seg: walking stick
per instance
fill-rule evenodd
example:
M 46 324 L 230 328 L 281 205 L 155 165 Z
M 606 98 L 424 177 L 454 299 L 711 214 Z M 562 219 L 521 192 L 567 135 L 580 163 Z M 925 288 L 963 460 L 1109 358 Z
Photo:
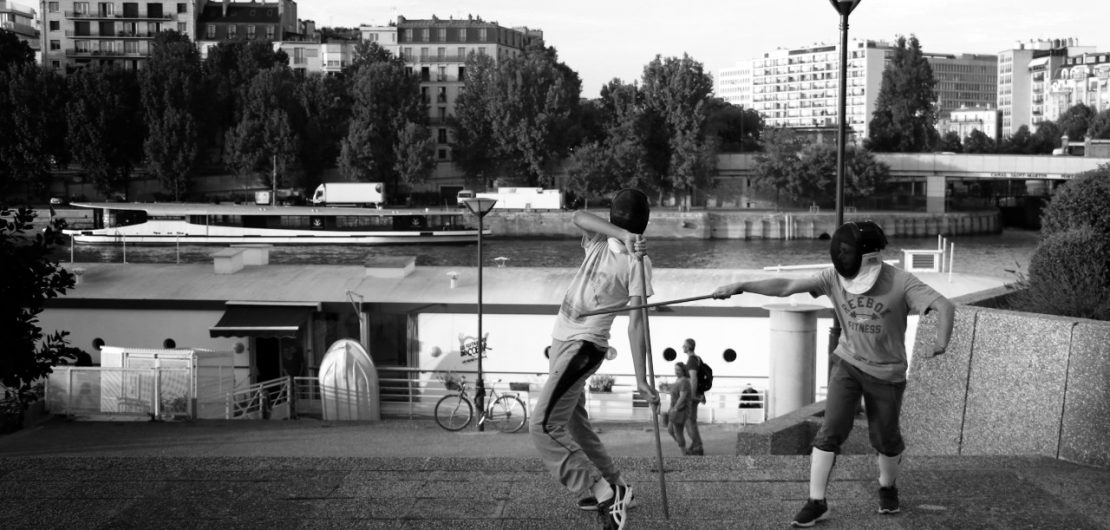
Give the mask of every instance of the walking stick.
M 581 313 L 577 316 L 584 317 L 612 313 L 651 308 L 688 302 L 712 298 L 713 294 L 704 295 L 680 299 L 650 303 L 634 306 L 622 306 L 613 308 L 601 309 L 593 311 Z
M 655 403 L 652 408 L 652 415 L 656 454 L 658 465 L 658 474 L 664 517 L 669 520 L 669 510 L 665 478 L 665 470 L 661 444 L 658 414 L 660 403 Z M 641 308 L 643 324 L 647 373 L 649 383 L 654 390 L 655 380 L 653 365 L 648 312 L 647 308 Z M 642 281 L 641 286 L 641 293 L 643 301 L 647 299 L 647 284 L 646 267 L 641 256 L 639 263 L 640 273 Z

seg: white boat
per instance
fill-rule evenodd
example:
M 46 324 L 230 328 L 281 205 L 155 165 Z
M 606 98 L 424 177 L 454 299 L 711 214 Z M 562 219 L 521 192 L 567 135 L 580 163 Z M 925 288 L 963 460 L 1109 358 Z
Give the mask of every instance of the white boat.
M 188 203 L 73 203 L 72 207 L 92 209 L 92 228 L 64 230 L 77 244 L 116 244 L 122 242 L 141 244 L 218 244 L 241 243 L 293 244 L 343 244 L 468 243 L 476 240 L 478 229 L 465 224 L 467 212 L 456 210 L 405 209 L 377 209 L 345 207 L 288 206 Z M 491 234 L 487 227 L 483 235 Z

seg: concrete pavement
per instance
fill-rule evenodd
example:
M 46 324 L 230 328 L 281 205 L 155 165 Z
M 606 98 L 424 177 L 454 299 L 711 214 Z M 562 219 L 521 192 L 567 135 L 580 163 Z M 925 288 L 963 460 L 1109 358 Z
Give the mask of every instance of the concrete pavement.
M 574 499 L 542 468 L 526 434 L 446 433 L 427 420 L 339 424 L 308 420 L 283 421 L 162 423 L 81 423 L 56 420 L 0 438 L 0 520 L 5 528 L 588 528 L 596 526 L 593 514 L 576 510 Z M 829 492 L 830 518 L 816 528 L 1110 528 L 1110 470 L 1080 466 L 1043 457 L 945 457 L 907 456 L 900 485 L 903 513 L 891 516 L 878 516 L 874 461 L 869 455 L 841 456 Z M 633 509 L 629 528 L 785 528 L 807 494 L 808 458 L 796 456 L 734 456 L 736 425 L 705 426 L 707 457 L 681 457 L 672 441 L 663 440 L 670 519 L 664 518 L 650 430 L 639 424 L 601 424 L 602 436 L 636 492 L 640 507 Z

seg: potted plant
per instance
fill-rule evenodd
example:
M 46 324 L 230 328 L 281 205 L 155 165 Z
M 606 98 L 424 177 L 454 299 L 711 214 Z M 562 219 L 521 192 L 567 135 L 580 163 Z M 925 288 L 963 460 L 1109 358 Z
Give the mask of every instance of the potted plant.
M 589 379 L 589 388 L 591 392 L 611 392 L 615 380 L 613 376 L 609 375 L 595 375 Z

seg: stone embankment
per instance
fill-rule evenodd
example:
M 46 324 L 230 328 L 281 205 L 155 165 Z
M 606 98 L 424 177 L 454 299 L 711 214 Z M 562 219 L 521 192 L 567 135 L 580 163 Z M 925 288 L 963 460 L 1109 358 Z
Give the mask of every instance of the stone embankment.
M 817 239 L 829 236 L 835 229 L 835 212 L 779 212 L 740 210 L 699 210 L 689 211 L 655 210 L 647 234 L 655 238 L 678 239 Z M 845 214 L 845 219 L 872 219 L 881 225 L 889 237 L 926 237 L 942 234 L 949 236 L 964 235 L 997 234 L 1003 229 L 999 211 L 974 211 L 945 213 L 901 212 L 857 212 Z M 576 237 L 578 232 L 573 225 L 571 214 L 559 211 L 494 211 L 484 221 L 495 236 L 510 237 Z M 601 216 L 608 212 L 597 211 Z

